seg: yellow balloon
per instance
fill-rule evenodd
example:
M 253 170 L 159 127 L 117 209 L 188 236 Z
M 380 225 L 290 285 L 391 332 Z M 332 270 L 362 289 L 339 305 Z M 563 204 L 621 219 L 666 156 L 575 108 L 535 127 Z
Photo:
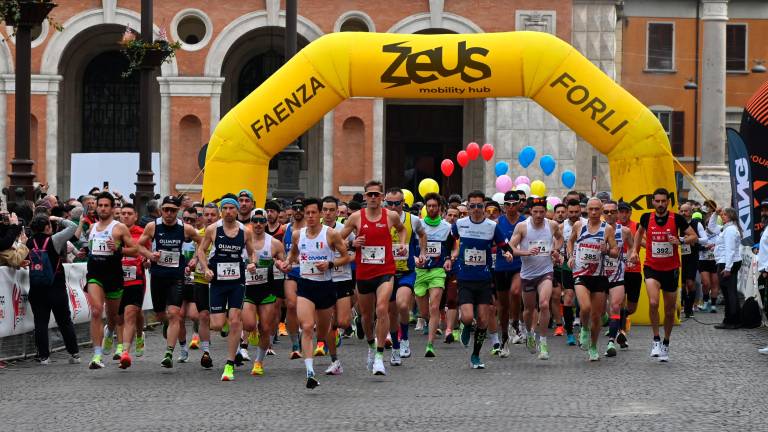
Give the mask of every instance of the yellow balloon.
M 422 198 L 426 196 L 427 194 L 432 193 L 439 193 L 439 186 L 437 182 L 433 179 L 429 178 L 425 178 L 419 183 L 418 190 Z
M 412 192 L 410 190 L 406 189 L 402 189 L 402 191 L 404 198 L 405 203 L 409 206 L 412 206 L 414 201 L 414 196 Z
M 425 205 L 421 210 L 421 218 L 423 219 L 427 217 L 427 210 Z
M 540 180 L 536 180 L 532 182 L 530 186 L 531 190 L 531 194 L 537 196 L 542 197 L 546 195 L 546 186 L 544 182 Z

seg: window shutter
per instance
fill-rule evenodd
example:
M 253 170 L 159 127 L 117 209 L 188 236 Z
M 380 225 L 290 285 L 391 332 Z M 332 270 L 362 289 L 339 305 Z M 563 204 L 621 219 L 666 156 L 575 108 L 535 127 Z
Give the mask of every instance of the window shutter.
M 671 145 L 672 151 L 675 156 L 683 156 L 685 149 L 684 142 L 685 144 L 684 134 L 685 112 L 681 111 L 672 111 L 671 128 Z

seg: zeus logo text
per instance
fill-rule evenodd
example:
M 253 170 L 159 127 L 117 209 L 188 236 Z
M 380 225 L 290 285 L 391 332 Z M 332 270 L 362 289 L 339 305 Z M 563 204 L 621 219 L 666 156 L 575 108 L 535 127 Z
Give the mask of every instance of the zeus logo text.
M 460 41 L 457 46 L 458 53 L 456 67 L 452 69 L 445 67 L 443 56 L 443 46 L 417 52 L 412 52 L 412 47 L 402 46 L 405 42 L 400 42 L 383 46 L 383 52 L 397 54 L 397 56 L 381 76 L 381 82 L 392 84 L 388 89 L 413 83 L 422 84 L 437 80 L 438 75 L 445 78 L 453 75 L 460 74 L 462 80 L 467 83 L 471 83 L 485 79 L 491 76 L 491 66 L 472 58 L 478 56 L 486 57 L 490 50 L 479 47 L 467 47 L 466 41 Z M 395 75 L 403 63 L 405 67 L 405 75 Z M 468 71 L 472 71 L 471 75 Z

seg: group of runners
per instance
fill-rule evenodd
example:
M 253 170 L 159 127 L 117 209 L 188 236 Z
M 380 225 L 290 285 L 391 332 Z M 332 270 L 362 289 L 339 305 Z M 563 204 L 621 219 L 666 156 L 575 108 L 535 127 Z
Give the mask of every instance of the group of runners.
M 509 358 L 511 345 L 523 344 L 542 361 L 550 358 L 551 334 L 565 337 L 565 343 L 583 348 L 591 362 L 628 348 L 628 317 L 636 311 L 643 277 L 647 288 L 653 339 L 649 356 L 661 362 L 669 361 L 669 343 L 676 314 L 678 282 L 682 256 L 683 280 L 689 281 L 691 245 L 707 259 L 714 238 L 701 223 L 692 225 L 691 210 L 683 206 L 679 215 L 669 211 L 669 192 L 660 188 L 653 193 L 654 210 L 633 223 L 631 206 L 606 197 L 585 199 L 571 191 L 562 203 L 548 210 L 546 199 L 514 191 L 506 192 L 503 203 L 492 202 L 479 190 L 448 202 L 438 194 L 425 195 L 423 217 L 409 212 L 400 188 L 385 189 L 380 181 L 365 183 L 362 209 L 340 216 L 341 203 L 336 197 L 294 199 L 290 223 L 280 224 L 281 207 L 276 201 L 268 201 L 264 208 L 255 208 L 253 194 L 247 190 L 224 196 L 215 203 L 183 207 L 180 199 L 171 195 L 161 200 L 161 216 L 140 229 L 134 207 L 123 205 L 115 221 L 114 198 L 108 191 L 96 196 L 97 221 L 89 230 L 87 291 L 92 313 L 91 334 L 94 350 L 89 369 L 105 368 L 104 356 L 111 356 L 123 370 L 132 366 L 132 356 L 144 355 L 143 314 L 141 310 L 148 276 L 153 309 L 163 326 L 167 346 L 160 365 L 174 368 L 174 350 L 179 347 L 177 362 L 189 362 L 190 347 L 201 349 L 200 366 L 212 369 L 211 329 L 227 338 L 227 351 L 221 381 L 233 381 L 236 366 L 252 360 L 251 375 L 264 375 L 264 363 L 278 335 L 289 335 L 292 359 L 304 358 L 307 388 L 319 385 L 313 357 L 329 355 L 332 361 L 324 374 L 343 374 L 338 340 L 354 332 L 369 345 L 366 366 L 372 375 L 386 375 L 385 352 L 390 348 L 389 366 L 398 366 L 413 353 L 408 333 L 414 308 L 423 319 L 427 341 L 423 349 L 425 357 L 436 357 L 435 339 L 442 334 L 446 343 L 458 341 L 471 350 L 468 363 L 473 370 L 486 368 L 480 356 L 485 340 L 490 338 L 491 354 Z M 705 258 L 695 264 L 710 298 L 716 298 L 715 283 Z M 607 344 L 601 349 L 598 344 L 607 313 Z M 193 320 L 193 334 L 188 342 L 185 320 Z M 661 297 L 664 301 L 663 323 L 658 312 Z M 642 266 L 639 258 L 641 247 L 646 250 Z

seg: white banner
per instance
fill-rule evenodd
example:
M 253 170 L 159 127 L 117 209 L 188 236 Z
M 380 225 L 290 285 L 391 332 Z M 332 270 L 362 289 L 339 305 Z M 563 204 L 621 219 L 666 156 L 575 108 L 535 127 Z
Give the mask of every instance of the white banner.
M 34 330 L 34 322 L 31 307 L 28 300 L 29 286 L 29 274 L 27 269 L 16 270 L 9 267 L 0 267 L 0 337 L 23 334 Z M 72 319 L 75 324 L 90 322 L 91 315 L 85 291 L 87 266 L 84 262 L 75 264 L 63 264 L 66 278 L 66 286 Z M 148 278 L 143 310 L 151 310 L 152 306 L 150 293 L 149 278 Z M 48 328 L 54 328 L 56 324 L 52 315 Z

